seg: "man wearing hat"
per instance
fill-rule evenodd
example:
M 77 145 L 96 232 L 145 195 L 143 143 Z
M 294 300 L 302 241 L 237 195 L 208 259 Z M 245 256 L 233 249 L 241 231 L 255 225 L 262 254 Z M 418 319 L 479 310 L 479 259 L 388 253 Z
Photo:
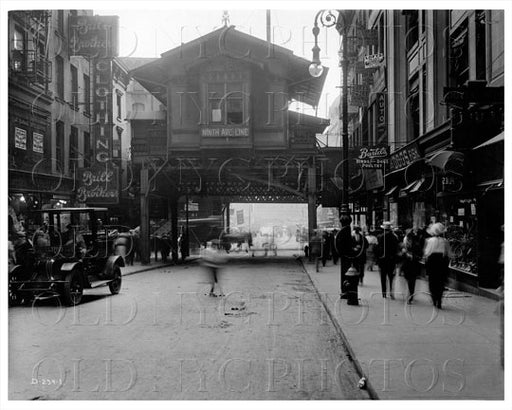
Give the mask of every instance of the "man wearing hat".
M 393 232 L 391 223 L 389 221 L 385 221 L 381 226 L 383 233 L 378 236 L 378 244 L 376 248 L 376 255 L 379 267 L 380 267 L 381 287 L 383 299 L 387 297 L 387 280 L 389 280 L 389 294 L 391 299 L 394 299 L 392 286 L 393 286 L 394 273 L 397 261 L 398 245 L 398 240 L 396 236 Z

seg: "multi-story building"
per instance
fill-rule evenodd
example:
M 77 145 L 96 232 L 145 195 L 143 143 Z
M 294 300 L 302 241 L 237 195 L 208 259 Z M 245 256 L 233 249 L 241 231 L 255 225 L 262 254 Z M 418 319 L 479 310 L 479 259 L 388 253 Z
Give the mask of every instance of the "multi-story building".
M 87 169 L 106 161 L 118 169 L 126 187 L 130 131 L 127 119 L 126 100 L 128 82 L 127 69 L 119 58 L 113 58 L 99 64 L 93 52 L 89 55 L 77 46 L 75 34 L 77 25 L 84 24 L 95 19 L 116 19 L 102 16 L 94 17 L 92 11 L 82 10 L 41 10 L 37 11 L 14 11 L 9 14 L 9 208 L 11 219 L 17 223 L 25 218 L 26 210 L 66 205 L 78 206 L 86 204 L 79 196 L 80 180 L 80 170 Z M 123 214 L 123 203 L 118 201 L 109 204 L 117 214 Z M 100 77 L 108 65 L 107 85 Z M 115 190 L 124 194 L 129 195 L 116 184 Z M 94 96 L 105 94 L 104 103 Z M 106 140 L 99 140 L 102 135 L 106 136 Z M 118 42 L 115 35 L 112 41 Z
M 38 208 L 73 202 L 74 176 L 76 168 L 88 166 L 93 154 L 93 149 L 89 125 L 91 116 L 91 71 L 89 61 L 82 57 L 71 57 L 68 46 L 68 20 L 71 15 L 91 15 L 91 11 L 39 10 L 35 11 L 13 11 L 9 13 L 9 194 L 10 215 L 23 217 L 26 208 Z
M 368 225 L 380 225 L 380 221 L 389 219 L 394 225 L 403 229 L 426 226 L 433 221 L 441 221 L 448 226 L 447 236 L 454 251 L 451 264 L 451 276 L 459 282 L 477 287 L 493 287 L 499 283 L 497 264 L 504 220 L 504 188 L 503 184 L 504 138 L 503 94 L 504 74 L 504 12 L 500 10 L 362 10 L 354 13 L 349 29 L 351 68 L 349 76 L 349 147 L 389 145 L 389 163 L 382 171 L 384 177 L 375 178 L 366 188 L 352 193 L 353 209 L 363 208 Z

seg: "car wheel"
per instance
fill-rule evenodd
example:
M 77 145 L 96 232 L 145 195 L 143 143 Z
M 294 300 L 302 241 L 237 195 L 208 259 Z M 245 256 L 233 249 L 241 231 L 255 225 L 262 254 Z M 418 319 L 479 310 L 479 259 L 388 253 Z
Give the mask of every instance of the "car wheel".
M 9 290 L 9 295 L 8 304 L 10 307 L 15 306 L 17 306 L 21 304 L 22 300 L 19 294 L 16 292 L 10 289 Z
M 64 290 L 63 295 L 64 303 L 69 306 L 74 306 L 80 304 L 83 294 L 83 287 L 82 278 L 80 272 L 76 270 L 72 270 L 71 272 L 66 275 L 65 279 Z
M 114 266 L 113 275 L 114 279 L 109 283 L 109 288 L 111 293 L 113 294 L 117 294 L 120 292 L 122 283 L 122 277 L 120 267 L 117 265 Z

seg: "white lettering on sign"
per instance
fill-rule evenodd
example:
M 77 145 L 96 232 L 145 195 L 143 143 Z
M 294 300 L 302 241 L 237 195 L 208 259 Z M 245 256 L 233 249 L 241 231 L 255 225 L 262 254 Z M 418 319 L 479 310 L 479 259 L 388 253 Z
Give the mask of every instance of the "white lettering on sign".
M 19 128 L 15 127 L 15 148 L 25 150 L 27 149 L 26 145 L 27 139 L 27 134 L 26 130 Z
M 204 137 L 249 137 L 249 127 L 240 128 L 236 128 L 221 127 L 217 128 L 201 128 L 201 136 Z
M 89 186 L 93 184 L 94 183 L 108 183 L 112 181 L 112 176 L 113 178 L 114 172 L 112 171 L 104 171 L 99 174 L 94 174 L 93 172 L 89 171 L 84 171 L 82 177 L 82 181 L 85 186 Z
M 360 149 L 360 154 L 358 158 L 361 159 L 368 159 L 385 158 L 388 156 L 386 147 L 371 148 L 367 147 L 364 147 Z
M 376 54 L 368 55 L 364 56 L 364 61 L 365 69 L 369 68 L 373 68 L 380 67 L 384 62 L 384 56 L 381 52 Z

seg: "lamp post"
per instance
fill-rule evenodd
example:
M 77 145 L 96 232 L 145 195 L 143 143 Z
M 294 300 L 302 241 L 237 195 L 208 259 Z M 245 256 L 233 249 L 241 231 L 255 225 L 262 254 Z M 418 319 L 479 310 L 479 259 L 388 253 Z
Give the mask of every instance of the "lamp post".
M 348 150 L 348 71 L 349 61 L 347 55 L 348 40 L 347 29 L 344 18 L 345 17 L 341 10 L 336 10 L 337 17 L 332 10 L 321 10 L 315 15 L 314 25 L 312 32 L 314 36 L 313 58 L 309 70 L 311 76 L 316 77 L 320 77 L 323 72 L 323 67 L 320 60 L 320 49 L 318 45 L 318 37 L 320 30 L 318 23 L 325 27 L 329 27 L 336 26 L 337 31 L 342 37 L 342 43 L 339 55 L 340 58 L 339 65 L 342 69 L 342 97 L 340 103 L 339 120 L 342 124 L 342 156 L 343 160 L 342 173 L 342 194 L 340 212 L 340 216 L 349 216 L 349 173 Z
M 320 59 L 320 49 L 318 45 L 318 36 L 320 31 L 319 22 L 326 28 L 334 26 L 338 32 L 342 37 L 342 43 L 339 55 L 340 60 L 339 65 L 342 70 L 342 97 L 340 102 L 341 108 L 339 111 L 339 120 L 342 124 L 342 158 L 343 162 L 342 171 L 342 194 L 340 210 L 341 229 L 335 240 L 336 246 L 340 256 L 340 298 L 347 298 L 346 273 L 350 267 L 351 263 L 347 250 L 351 247 L 351 232 L 350 225 L 351 221 L 349 207 L 349 182 L 348 139 L 348 70 L 349 62 L 347 53 L 348 51 L 348 30 L 345 19 L 345 14 L 340 10 L 335 11 L 329 10 L 321 10 L 316 14 L 312 31 L 314 36 L 313 58 L 308 70 L 313 77 L 321 77 L 323 70 Z M 357 303 L 357 293 L 355 299 Z

